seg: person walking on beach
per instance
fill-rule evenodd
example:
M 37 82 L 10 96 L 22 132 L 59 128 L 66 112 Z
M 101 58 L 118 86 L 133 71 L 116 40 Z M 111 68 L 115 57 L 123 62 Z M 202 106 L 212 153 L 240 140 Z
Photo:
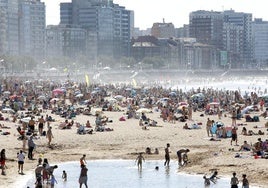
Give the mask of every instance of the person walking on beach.
M 43 117 L 42 115 L 40 119 L 39 117 L 38 123 L 39 121 L 38 127 L 39 135 L 42 136 L 43 134 L 43 130 L 45 122 L 44 118 Z
M 47 132 L 46 136 L 48 139 L 48 146 L 52 146 L 51 145 L 52 138 L 54 138 L 52 131 L 52 127 L 50 126 Z
M 88 170 L 85 165 L 81 165 L 81 170 L 79 180 L 80 187 L 78 188 L 82 188 L 82 185 L 85 184 L 86 188 L 88 188 L 87 183 L 87 172 Z
M 231 112 L 232 126 L 236 126 L 237 113 L 236 109 L 233 109 L 232 114 Z
M 33 136 L 30 136 L 29 140 L 28 141 L 28 158 L 31 160 L 33 160 L 33 151 L 35 147 L 35 144 L 33 140 Z
M 241 176 L 243 177 L 242 182 L 242 188 L 249 188 L 249 182 L 247 178 L 247 176 L 248 175 L 244 174 Z
M 5 165 L 6 159 L 5 149 L 2 149 L 0 155 L 0 166 L 2 170 L 1 174 L 4 175 L 6 175 L 5 168 L 6 170 L 6 163 Z
M 138 157 L 136 158 L 135 163 L 137 162 L 138 168 L 140 171 L 142 168 L 142 161 L 146 162 L 145 161 L 145 160 L 143 156 L 142 157 L 142 153 L 139 153 Z
M 238 188 L 239 181 L 237 177 L 236 178 L 236 174 L 234 171 L 233 176 L 231 179 L 231 183 L 230 181 L 231 187 L 232 188 Z
M 182 157 L 183 153 L 186 154 L 191 151 L 188 149 L 181 149 L 177 151 L 178 163 L 179 166 L 183 166 L 185 164 L 182 164 Z
M 23 167 L 24 163 L 25 155 L 24 155 L 22 150 L 19 150 L 21 151 L 17 154 L 18 162 L 18 173 L 24 174 L 23 173 Z
M 235 141 L 236 145 L 237 146 L 238 146 L 237 141 L 238 141 L 237 128 L 234 126 L 231 131 L 232 134 L 231 139 L 231 144 L 232 146 L 232 142 Z
M 212 120 L 209 119 L 211 118 L 207 118 L 206 129 L 208 137 L 211 135 L 212 136 L 213 136 L 212 134 L 211 127 L 212 129 L 212 124 L 213 124 Z
M 165 159 L 164 166 L 169 166 L 170 158 L 170 154 L 171 152 L 169 148 L 170 148 L 170 144 L 168 142 L 167 145 L 165 149 Z

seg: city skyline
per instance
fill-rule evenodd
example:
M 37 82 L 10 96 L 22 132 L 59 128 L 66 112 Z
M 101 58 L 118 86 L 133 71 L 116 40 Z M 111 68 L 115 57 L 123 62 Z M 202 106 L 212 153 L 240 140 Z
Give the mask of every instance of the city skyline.
M 189 16 L 190 12 L 198 10 L 219 11 L 228 10 L 232 9 L 238 12 L 252 13 L 253 18 L 261 18 L 264 20 L 268 20 L 268 16 L 266 13 L 266 9 L 264 5 L 265 0 L 235 0 L 237 1 L 229 0 L 195 0 L 181 1 L 181 2 L 174 0 L 159 1 L 151 0 L 114 0 L 114 3 L 118 4 L 121 6 L 125 6 L 127 10 L 133 10 L 135 15 L 135 27 L 139 27 L 141 29 L 151 28 L 154 23 L 159 22 L 163 22 L 163 18 L 167 22 L 172 22 L 177 28 L 189 23 Z M 71 0 L 42 0 L 40 1 L 45 2 L 46 6 L 47 13 L 46 17 L 47 25 L 55 25 L 59 24 L 60 20 L 60 15 L 59 4 L 62 2 L 71 2 Z

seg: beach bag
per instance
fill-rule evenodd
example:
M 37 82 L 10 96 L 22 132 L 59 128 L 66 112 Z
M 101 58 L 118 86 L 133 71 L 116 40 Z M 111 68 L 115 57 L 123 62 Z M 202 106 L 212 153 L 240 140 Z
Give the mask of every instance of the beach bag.
M 253 120 L 248 114 L 246 117 L 246 122 L 252 122 Z
M 126 120 L 123 116 L 119 118 L 119 121 L 126 121 Z
M 259 117 L 257 116 L 253 116 L 253 122 L 259 122 Z

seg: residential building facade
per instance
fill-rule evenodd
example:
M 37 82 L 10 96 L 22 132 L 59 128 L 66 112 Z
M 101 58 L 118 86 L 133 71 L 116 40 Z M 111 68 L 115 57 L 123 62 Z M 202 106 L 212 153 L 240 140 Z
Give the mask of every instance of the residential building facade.
M 114 4 L 112 0 L 74 0 L 70 3 L 61 3 L 61 17 L 61 24 L 69 24 L 81 27 L 88 30 L 89 32 L 94 33 L 97 38 L 97 56 L 101 55 L 115 57 L 128 56 L 130 52 L 130 41 L 131 37 L 134 27 L 134 12 L 127 10 L 123 7 L 117 4 Z
M 164 23 L 154 23 L 151 30 L 151 35 L 156 37 L 157 38 L 167 38 L 174 37 L 175 35 L 175 28 L 173 24 L 171 23 L 165 23 L 164 19 L 163 22 Z
M 20 12 L 19 21 L 19 43 L 20 55 L 29 56 L 33 57 L 37 60 L 41 60 L 44 59 L 45 55 L 45 37 L 46 21 L 45 4 L 39 0 L 22 0 L 24 1 L 20 1 L 19 8 L 19 14 Z
M 255 19 L 252 24 L 253 46 L 253 54 L 254 62 L 256 62 L 256 64 L 257 68 L 261 68 L 266 67 L 268 66 L 268 50 L 267 52 L 268 46 L 268 21 L 264 21 L 261 19 Z

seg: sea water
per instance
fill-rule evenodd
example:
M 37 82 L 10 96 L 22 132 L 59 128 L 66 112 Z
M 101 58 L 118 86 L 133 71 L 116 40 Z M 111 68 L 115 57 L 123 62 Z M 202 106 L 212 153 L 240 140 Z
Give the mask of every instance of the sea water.
M 204 184 L 203 175 L 190 175 L 180 172 L 183 170 L 178 168 L 177 161 L 171 161 L 169 167 L 164 167 L 164 161 L 158 160 L 152 160 L 143 162 L 142 170 L 138 170 L 137 166 L 133 160 L 95 160 L 91 161 L 87 161 L 88 175 L 88 187 L 93 188 L 164 188 L 201 188 L 205 187 Z M 58 164 L 58 168 L 53 172 L 58 183 L 54 186 L 57 188 L 75 188 L 79 187 L 78 181 L 81 169 L 79 162 L 70 162 Z M 26 175 L 10 187 L 22 188 L 34 187 L 35 180 L 33 172 L 29 175 Z M 215 184 L 211 183 L 211 188 L 221 188 L 230 186 L 230 178 L 220 177 Z M 67 171 L 67 181 L 65 182 L 61 179 L 63 170 Z M 158 165 L 159 170 L 154 169 Z M 209 171 L 204 169 L 204 173 Z M 211 174 L 207 174 L 208 178 Z M 48 185 L 43 187 L 49 187 Z

